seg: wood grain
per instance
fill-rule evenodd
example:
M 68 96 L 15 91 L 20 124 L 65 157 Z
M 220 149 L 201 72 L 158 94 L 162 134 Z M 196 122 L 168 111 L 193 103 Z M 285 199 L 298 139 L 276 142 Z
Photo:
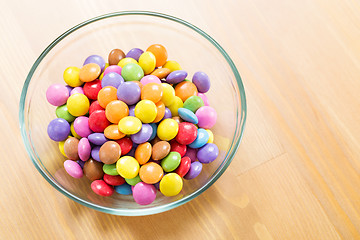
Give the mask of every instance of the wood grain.
M 360 85 L 360 3 L 352 0 L 238 1 L 233 0 L 217 1 L 136 1 L 121 2 L 112 0 L 100 3 L 96 1 L 40 1 L 0 1 L 0 81 L 2 88 L 0 99 L 0 148 L 2 156 L 0 171 L 0 239 L 48 239 L 50 235 L 54 239 L 323 239 L 360 239 L 360 101 L 359 97 Z M 239 69 L 246 89 L 248 104 L 248 116 L 246 129 L 239 151 L 230 168 L 210 189 L 189 203 L 165 213 L 142 217 L 120 217 L 98 212 L 71 201 L 51 187 L 35 169 L 26 153 L 22 143 L 18 125 L 18 103 L 23 82 L 32 64 L 43 49 L 62 32 L 76 24 L 91 17 L 110 12 L 133 9 L 159 11 L 180 17 L 200 27 L 216 39 L 228 52 Z

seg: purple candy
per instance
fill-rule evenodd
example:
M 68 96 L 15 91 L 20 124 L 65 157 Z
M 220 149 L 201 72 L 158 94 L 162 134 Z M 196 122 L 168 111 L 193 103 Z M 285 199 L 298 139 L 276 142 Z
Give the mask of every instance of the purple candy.
M 172 71 L 166 78 L 166 81 L 167 83 L 176 84 L 184 80 L 187 76 L 188 75 L 186 71 L 182 70 Z
M 117 74 L 121 75 L 122 68 L 120 66 L 116 65 L 110 65 L 112 66 L 108 66 L 104 71 L 104 75 L 102 76 L 106 76 L 108 73 L 112 72 L 119 73 Z
M 187 148 L 186 152 L 184 156 L 186 156 L 190 158 L 191 160 L 191 162 L 195 162 L 197 158 L 197 152 L 198 150 L 193 148 L 187 147 Z
M 150 204 L 155 200 L 157 191 L 156 189 L 153 185 L 144 183 L 145 182 L 138 182 L 132 189 L 133 193 L 133 197 L 136 203 L 140 204 L 141 205 L 146 205 Z
M 99 155 L 99 151 L 101 146 L 96 146 L 92 148 L 91 153 L 91 157 L 95 160 L 99 162 L 101 162 Z
M 136 144 L 137 145 L 134 144 L 130 151 L 125 155 L 135 157 L 135 152 L 138 145 Z
M 165 112 L 164 116 L 162 120 L 165 119 L 173 117 L 172 116 L 171 112 L 169 108 L 165 107 Z
M 154 184 L 153 184 L 156 189 L 159 190 L 160 188 L 159 184 L 160 186 L 160 181 L 158 182 Z
M 92 130 L 89 128 L 88 117 L 82 116 L 78 117 L 74 120 L 74 129 L 77 134 L 81 137 L 85 138 L 92 133 Z
M 51 104 L 55 106 L 59 106 L 64 105 L 69 97 L 69 93 L 68 89 L 65 85 L 57 84 L 53 84 L 47 89 L 46 94 L 47 101 Z
M 200 93 L 206 93 L 210 88 L 210 80 L 207 74 L 203 72 L 199 71 L 193 75 L 192 81 L 195 85 Z
M 72 89 L 70 95 L 76 94 L 77 93 L 84 94 L 83 88 L 81 87 L 76 87 Z
M 75 161 L 79 164 L 82 169 L 83 169 L 85 162 L 86 161 L 79 160 Z
M 75 178 L 81 178 L 83 175 L 83 171 L 81 167 L 77 162 L 70 160 L 66 160 L 64 163 L 64 167 L 67 173 L 71 176 Z
M 70 86 L 68 85 L 64 86 L 68 89 L 69 95 L 70 97 L 71 94 L 71 90 L 74 89 Z
M 157 76 L 153 75 L 146 75 L 148 76 L 144 76 L 140 81 L 141 82 L 143 86 L 149 83 L 156 83 L 161 84 L 161 81 L 160 80 Z
M 109 73 L 103 77 L 102 82 L 101 80 L 101 85 L 103 88 L 107 86 L 112 86 L 116 88 L 117 88 L 121 85 L 120 84 L 124 83 L 124 80 L 122 76 L 115 72 L 111 72 Z
M 84 65 L 91 63 L 94 63 L 100 66 L 102 72 L 104 70 L 105 66 L 105 61 L 101 56 L 97 55 L 92 55 L 85 59 L 83 66 Z
M 152 135 L 153 129 L 150 124 L 142 124 L 141 130 L 138 133 L 131 135 L 131 139 L 134 143 L 139 144 L 143 143 L 148 141 Z
M 125 82 L 123 83 L 118 87 L 117 94 L 118 99 L 124 102 L 129 105 L 132 105 L 136 103 L 140 100 L 141 91 L 139 86 L 134 82 L 130 82 L 132 81 L 128 82 Z
M 197 159 L 202 163 L 210 163 L 214 161 L 217 157 L 219 153 L 219 149 L 218 148 L 215 144 L 211 143 L 207 143 L 207 144 L 200 148 L 197 153 Z
M 189 180 L 194 178 L 198 176 L 201 173 L 202 169 L 202 163 L 201 163 L 197 161 L 192 163 L 191 164 L 189 171 L 184 177 L 184 179 L 185 179 Z
M 54 141 L 63 141 L 67 138 L 70 133 L 70 125 L 65 119 L 59 118 L 55 118 L 57 119 L 53 119 L 49 124 L 47 130 L 47 132 L 51 140 L 52 139 Z
M 104 143 L 108 141 L 108 140 L 103 133 L 93 133 L 88 136 L 88 140 L 92 143 L 99 146 L 103 145 Z
M 139 58 L 144 51 L 138 48 L 134 48 L 130 50 L 126 55 L 126 57 L 132 58 L 136 60 L 137 62 L 139 59 Z
M 86 161 L 90 158 L 91 152 L 91 147 L 90 143 L 87 138 L 81 138 L 78 144 L 78 153 L 79 157 L 82 161 Z
M 136 105 L 132 105 L 130 106 L 129 107 L 129 116 L 131 116 L 135 117 L 135 112 L 134 114 L 135 108 Z

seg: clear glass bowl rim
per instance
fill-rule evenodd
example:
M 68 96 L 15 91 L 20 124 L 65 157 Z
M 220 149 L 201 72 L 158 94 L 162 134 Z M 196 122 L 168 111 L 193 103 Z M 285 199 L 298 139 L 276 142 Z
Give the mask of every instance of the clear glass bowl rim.
M 222 47 L 210 36 L 205 32 L 192 24 L 182 19 L 165 14 L 156 12 L 144 11 L 123 11 L 119 12 L 114 12 L 98 16 L 85 21 L 71 28 L 62 34 L 51 43 L 39 56 L 31 68 L 24 83 L 20 99 L 19 112 L 19 120 L 21 135 L 27 151 L 34 165 L 39 172 L 53 187 L 66 196 L 79 203 L 90 208 L 103 212 L 116 215 L 129 216 L 139 216 L 160 213 L 174 208 L 186 203 L 199 195 L 210 187 L 225 171 L 230 164 L 236 153 L 243 135 L 246 120 L 247 110 L 245 91 L 240 75 L 235 65 L 230 57 Z M 202 36 L 218 49 L 229 65 L 236 79 L 240 94 L 241 103 L 240 124 L 237 123 L 234 136 L 239 135 L 231 144 L 230 149 L 233 149 L 224 157 L 225 164 L 209 181 L 195 192 L 174 202 L 146 209 L 116 209 L 100 206 L 86 201 L 74 195 L 58 185 L 42 170 L 37 161 L 26 131 L 25 120 L 25 101 L 29 85 L 32 77 L 37 67 L 44 58 L 51 50 L 55 46 L 63 39 L 75 31 L 89 24 L 108 18 L 122 16 L 126 16 L 129 15 L 143 15 L 161 18 L 181 24 L 193 30 Z M 236 114 L 237 118 L 239 118 L 239 110 Z

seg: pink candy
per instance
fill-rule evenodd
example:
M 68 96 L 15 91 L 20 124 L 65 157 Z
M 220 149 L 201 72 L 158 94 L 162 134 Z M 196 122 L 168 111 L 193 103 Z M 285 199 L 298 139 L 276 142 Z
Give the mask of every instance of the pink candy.
M 140 80 L 140 84 L 141 82 L 144 86 L 145 85 L 149 83 L 156 83 L 161 84 L 161 81 L 157 76 L 153 75 L 148 75 L 146 76 L 145 76 Z
M 86 161 L 90 158 L 91 152 L 91 147 L 90 143 L 87 138 L 81 138 L 78 144 L 78 153 L 79 157 L 82 161 Z
M 77 162 L 70 160 L 66 160 L 64 163 L 64 167 L 67 173 L 71 176 L 75 178 L 81 178 L 83 175 L 83 171 L 81 167 Z
M 72 89 L 70 95 L 72 95 L 78 93 L 84 94 L 83 88 L 81 87 L 76 87 Z
M 214 108 L 213 108 L 209 106 L 203 106 L 198 109 L 195 114 L 197 116 L 198 120 L 198 126 L 201 128 L 208 129 L 214 126 L 216 122 L 217 118 L 217 114 Z
M 119 74 L 120 76 L 121 74 L 122 68 L 120 66 L 116 65 L 110 65 L 112 66 L 108 66 L 104 71 L 104 75 L 102 76 L 104 76 L 110 72 L 114 72 Z
M 156 196 L 156 190 L 154 186 L 143 182 L 139 182 L 132 188 L 134 201 L 141 205 L 146 205 L 150 204 L 155 200 Z
M 47 89 L 46 94 L 47 101 L 51 104 L 55 106 L 60 106 L 66 103 L 68 98 L 69 98 L 69 92 L 66 86 L 59 84 L 53 84 Z
M 197 96 L 201 98 L 203 101 L 205 106 L 209 106 L 209 104 L 210 106 L 209 101 L 206 95 L 202 93 L 198 93 Z
M 77 134 L 82 137 L 85 138 L 92 133 L 93 133 L 89 126 L 88 120 L 89 121 L 88 117 L 82 116 L 79 117 L 77 117 L 74 122 L 74 129 Z

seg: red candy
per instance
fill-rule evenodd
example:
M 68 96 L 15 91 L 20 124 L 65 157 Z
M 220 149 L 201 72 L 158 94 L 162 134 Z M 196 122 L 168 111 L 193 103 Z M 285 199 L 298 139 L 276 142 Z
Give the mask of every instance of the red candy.
M 127 137 L 120 139 L 116 141 L 120 146 L 121 150 L 121 154 L 122 156 L 125 155 L 130 152 L 131 148 L 132 150 L 133 143 L 131 139 Z
M 182 158 L 186 153 L 187 148 L 186 145 L 181 144 L 179 143 L 174 139 L 170 141 L 171 148 L 171 152 L 176 152 L 180 153 L 180 154 Z
M 111 124 L 107 119 L 104 110 L 98 110 L 94 112 L 89 116 L 89 126 L 92 131 L 97 132 L 104 132 L 105 128 Z
M 184 177 L 188 172 L 190 168 L 191 164 L 191 159 L 188 157 L 183 157 L 181 160 L 180 164 L 176 170 L 175 169 L 175 173 L 177 173 L 180 177 Z
M 91 185 L 92 190 L 97 194 L 103 196 L 111 196 L 114 192 L 114 188 L 108 185 L 105 181 L 101 180 L 96 180 L 92 182 Z
M 125 179 L 119 175 L 114 175 L 114 176 L 112 175 L 104 174 L 103 179 L 105 182 L 106 183 L 110 185 L 115 186 L 121 185 L 125 183 Z
M 90 82 L 85 83 L 83 87 L 84 94 L 90 99 L 95 100 L 97 99 L 98 93 L 101 89 L 102 88 L 101 83 L 101 82 L 98 78 L 97 80 Z
M 105 110 L 105 109 L 101 107 L 97 100 L 95 101 L 93 101 L 90 106 L 89 109 L 89 115 L 90 115 L 94 112 L 98 110 Z
M 175 139 L 176 139 L 177 142 L 183 145 L 187 145 L 190 144 L 196 139 L 197 135 L 197 129 L 195 125 L 191 123 L 187 122 L 183 122 L 179 124 L 179 128 L 178 133 Z

